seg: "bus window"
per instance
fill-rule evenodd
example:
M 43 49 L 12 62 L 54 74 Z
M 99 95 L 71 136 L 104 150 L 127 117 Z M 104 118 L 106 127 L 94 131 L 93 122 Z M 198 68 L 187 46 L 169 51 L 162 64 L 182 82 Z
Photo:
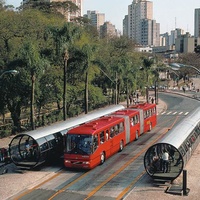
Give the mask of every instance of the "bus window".
M 134 126 L 134 118 L 131 118 L 130 120 L 131 126 Z
M 152 109 L 149 109 L 149 117 L 152 116 Z
M 140 123 L 140 119 L 138 114 L 137 117 L 137 122 Z
M 67 153 L 72 154 L 82 154 L 80 155 L 91 154 L 92 152 L 92 136 L 88 135 L 82 135 L 72 134 L 68 134 L 67 137 Z M 98 145 L 98 141 L 97 140 L 97 143 Z M 98 138 L 96 139 L 98 140 Z
M 115 125 L 114 130 L 116 135 L 120 134 L 119 133 L 119 129 L 118 125 Z
M 147 112 L 147 119 L 150 115 L 150 110 L 145 111 Z
M 138 115 L 135 115 L 134 118 L 134 123 L 135 125 L 138 124 Z
M 109 138 L 109 132 L 110 131 L 106 130 L 106 142 Z
M 148 118 L 147 117 L 147 115 L 145 111 L 144 113 L 144 119 Z
M 111 127 L 110 132 L 110 138 L 113 138 L 115 134 L 114 127 Z
M 98 134 L 96 134 L 95 136 L 94 134 L 93 143 L 93 152 L 97 149 L 98 145 Z
M 103 144 L 104 142 L 104 132 L 103 130 L 100 134 L 100 143 Z

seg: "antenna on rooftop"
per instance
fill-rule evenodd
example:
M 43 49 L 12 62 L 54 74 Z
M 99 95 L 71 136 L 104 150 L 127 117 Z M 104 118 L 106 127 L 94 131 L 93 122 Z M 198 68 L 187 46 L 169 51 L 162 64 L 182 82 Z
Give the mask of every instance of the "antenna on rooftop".
M 176 16 L 175 18 L 175 31 L 176 29 Z

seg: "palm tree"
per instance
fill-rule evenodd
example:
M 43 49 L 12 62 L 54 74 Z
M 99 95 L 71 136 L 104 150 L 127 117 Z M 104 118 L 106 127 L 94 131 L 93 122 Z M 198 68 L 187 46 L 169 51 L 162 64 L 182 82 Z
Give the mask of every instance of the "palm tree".
M 146 89 L 146 101 L 149 102 L 149 95 L 148 88 L 149 84 L 148 86 L 149 82 L 149 72 L 153 63 L 154 63 L 154 59 L 150 58 L 144 58 L 143 61 L 143 65 L 146 76 L 146 84 L 147 82 Z
M 34 111 L 35 97 L 35 84 L 37 75 L 39 75 L 43 70 L 47 63 L 46 62 L 44 59 L 42 59 L 39 53 L 39 50 L 36 45 L 29 41 L 22 46 L 21 51 L 21 58 L 28 71 L 30 72 L 31 78 L 31 104 L 30 109 L 31 113 L 30 115 L 31 123 L 31 127 L 33 131 L 35 128 L 35 119 L 34 121 L 35 115 Z
M 67 75 L 67 68 L 68 60 L 70 55 L 70 51 L 69 50 L 71 45 L 74 41 L 76 39 L 80 37 L 80 31 L 79 27 L 75 26 L 71 23 L 65 23 L 64 26 L 60 27 L 51 27 L 50 26 L 49 31 L 52 36 L 53 40 L 55 44 L 55 59 L 56 61 L 60 61 L 61 62 L 56 64 L 61 64 L 64 60 L 63 75 L 63 119 L 65 122 L 66 118 L 66 87 L 67 79 L 66 81 Z
M 96 46 L 87 44 L 85 44 L 85 46 L 84 44 L 82 48 L 83 56 L 83 70 L 85 73 L 85 114 L 89 113 L 88 112 L 88 74 L 89 70 L 94 64 L 94 53 L 96 49 Z

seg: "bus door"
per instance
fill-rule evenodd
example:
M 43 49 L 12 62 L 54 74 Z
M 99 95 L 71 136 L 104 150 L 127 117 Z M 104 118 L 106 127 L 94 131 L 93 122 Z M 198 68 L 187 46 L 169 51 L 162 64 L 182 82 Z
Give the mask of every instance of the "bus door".
M 139 110 L 139 118 L 140 122 L 139 120 L 140 126 L 140 134 L 141 136 L 144 132 L 144 114 L 143 110 Z
M 114 126 L 110 128 L 109 142 L 110 144 L 110 154 L 111 156 L 114 152 L 115 154 L 115 148 L 114 139 L 115 135 Z

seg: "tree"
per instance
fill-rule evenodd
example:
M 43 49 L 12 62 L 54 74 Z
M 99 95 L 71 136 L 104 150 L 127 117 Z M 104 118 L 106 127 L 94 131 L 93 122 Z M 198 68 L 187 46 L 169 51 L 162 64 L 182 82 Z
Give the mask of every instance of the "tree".
M 144 57 L 143 60 L 143 68 L 146 78 L 144 77 L 145 82 L 146 80 L 146 101 L 149 102 L 149 93 L 148 89 L 149 85 L 149 75 L 151 67 L 154 62 L 153 58 L 149 57 L 148 58 Z
M 94 45 L 86 44 L 84 45 L 83 45 L 82 49 L 83 55 L 82 59 L 83 63 L 83 72 L 85 72 L 85 114 L 89 113 L 88 112 L 88 74 L 90 69 L 93 65 L 94 57 L 94 53 L 96 50 L 96 46 Z
M 20 119 L 22 106 L 26 106 L 27 104 L 26 102 L 31 99 L 27 97 L 31 96 L 30 95 L 30 91 L 28 86 L 28 82 L 26 78 L 26 74 L 24 70 L 21 70 L 17 75 L 13 76 L 12 74 L 8 74 L 2 77 L 0 81 L 0 90 L 1 96 L 0 94 L 1 104 L 1 109 L 3 109 L 3 112 L 7 112 L 7 108 L 10 113 L 11 113 L 11 117 L 13 121 L 14 129 L 13 127 L 14 131 L 21 131 L 21 124 Z M 16 69 L 19 71 L 17 68 Z
M 70 23 L 65 23 L 63 27 L 59 28 L 55 27 L 50 27 L 49 31 L 52 36 L 55 43 L 55 60 L 58 62 L 54 64 L 61 65 L 62 67 L 62 62 L 64 66 L 63 67 L 63 119 L 66 120 L 66 87 L 67 67 L 70 54 L 70 50 L 69 52 L 70 47 L 73 43 L 75 39 L 79 38 L 80 30 L 78 27 Z
M 130 54 L 131 56 L 134 49 L 134 43 L 130 40 L 128 38 L 121 36 L 123 37 L 116 37 L 110 38 L 106 38 L 100 41 L 100 46 L 98 54 L 98 58 L 106 67 L 105 66 L 104 70 L 109 76 L 112 81 L 108 79 L 103 83 L 107 85 L 114 91 L 112 91 L 113 97 L 112 95 L 113 102 L 118 103 L 120 100 L 121 89 L 122 90 L 124 91 L 124 78 L 127 74 L 127 66 L 124 61 L 125 61 Z
M 27 10 L 33 9 L 38 10 L 45 13 L 53 13 L 57 15 L 59 14 L 63 16 L 62 17 L 66 18 L 67 15 L 68 17 L 68 13 L 76 12 L 79 8 L 71 1 L 65 1 L 47 2 L 39 0 L 30 0 L 24 4 L 20 7 L 20 9 Z
M 13 58 L 13 44 L 15 44 L 14 39 L 18 33 L 18 31 L 16 27 L 18 23 L 18 16 L 15 12 L 11 11 L 0 11 L 0 48 L 0 63 L 2 63 L 2 65 L 7 65 L 9 61 L 9 60 Z
M 48 103 L 52 103 L 56 102 L 58 110 L 62 109 L 61 108 L 60 103 L 62 99 L 62 94 L 63 88 L 62 81 L 60 77 L 60 76 L 62 73 L 62 71 L 60 67 L 58 66 L 52 66 L 52 67 L 45 71 L 44 75 L 43 73 L 39 81 L 39 88 L 40 94 L 38 95 L 37 102 L 39 112 L 40 114 L 40 111 L 41 107 L 47 105 Z
M 39 76 L 43 69 L 44 70 L 46 66 L 47 68 L 47 61 L 46 63 L 45 59 L 42 59 L 39 53 L 39 50 L 36 45 L 30 42 L 26 42 L 28 43 L 24 43 L 20 53 L 21 53 L 21 57 L 22 61 L 26 67 L 30 74 L 31 78 L 31 104 L 30 111 L 31 109 L 31 114 L 30 119 L 31 117 L 31 122 L 32 130 L 36 129 L 35 128 L 35 122 L 34 118 L 35 116 L 34 112 L 35 96 L 35 85 L 36 77 Z

